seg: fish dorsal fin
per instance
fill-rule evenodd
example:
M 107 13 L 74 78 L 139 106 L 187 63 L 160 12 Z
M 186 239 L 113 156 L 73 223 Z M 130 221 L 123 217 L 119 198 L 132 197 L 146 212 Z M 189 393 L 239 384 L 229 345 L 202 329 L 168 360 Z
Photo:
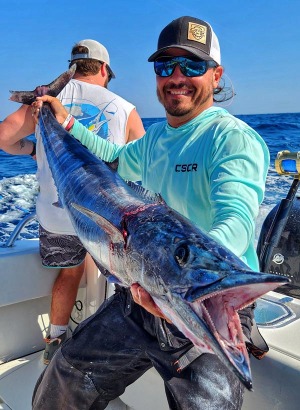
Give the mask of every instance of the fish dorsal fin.
M 105 218 L 98 214 L 86 208 L 74 203 L 70 204 L 77 210 L 95 222 L 99 227 L 105 231 L 110 238 L 112 243 L 124 243 L 125 241 L 124 237 L 121 231 Z
M 152 192 L 154 191 L 148 190 L 147 190 L 140 185 L 140 184 L 130 181 L 126 181 L 127 185 L 142 198 L 149 201 L 154 202 L 158 204 L 165 204 L 165 202 L 161 196 L 162 195 Z

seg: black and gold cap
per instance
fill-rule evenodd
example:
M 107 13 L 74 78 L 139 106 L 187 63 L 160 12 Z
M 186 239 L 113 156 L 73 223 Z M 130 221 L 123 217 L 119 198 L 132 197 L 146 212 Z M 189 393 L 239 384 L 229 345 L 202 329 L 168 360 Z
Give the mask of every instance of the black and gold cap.
M 205 60 L 214 60 L 219 66 L 221 63 L 220 48 L 218 39 L 209 23 L 193 17 L 184 16 L 174 20 L 164 28 L 160 34 L 158 41 L 157 51 L 152 54 L 148 59 L 149 62 L 153 62 L 158 57 L 165 54 L 166 51 L 171 48 L 179 48 L 187 51 L 199 58 Z

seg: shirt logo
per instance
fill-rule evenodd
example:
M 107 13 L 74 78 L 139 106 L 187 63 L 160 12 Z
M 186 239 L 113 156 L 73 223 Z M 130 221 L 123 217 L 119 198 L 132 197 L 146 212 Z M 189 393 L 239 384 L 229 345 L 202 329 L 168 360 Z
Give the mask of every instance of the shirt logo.
M 175 171 L 178 172 L 195 172 L 197 171 L 197 167 L 198 165 L 194 163 L 189 163 L 191 164 L 176 164 L 175 167 Z
M 207 27 L 199 24 L 189 22 L 188 31 L 188 39 L 190 40 L 199 42 L 203 44 L 206 44 L 207 38 Z

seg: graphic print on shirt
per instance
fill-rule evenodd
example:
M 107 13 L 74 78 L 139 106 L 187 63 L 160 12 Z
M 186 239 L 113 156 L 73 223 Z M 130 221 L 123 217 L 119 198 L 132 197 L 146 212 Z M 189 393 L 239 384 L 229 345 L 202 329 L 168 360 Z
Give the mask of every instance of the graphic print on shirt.
M 97 106 L 85 100 L 74 102 L 74 100 L 71 104 L 65 103 L 64 105 L 67 110 L 79 121 L 88 129 L 103 138 L 107 140 L 111 140 L 112 138 L 111 132 L 109 128 L 109 123 L 112 118 L 117 114 L 118 109 L 113 100 L 102 104 Z

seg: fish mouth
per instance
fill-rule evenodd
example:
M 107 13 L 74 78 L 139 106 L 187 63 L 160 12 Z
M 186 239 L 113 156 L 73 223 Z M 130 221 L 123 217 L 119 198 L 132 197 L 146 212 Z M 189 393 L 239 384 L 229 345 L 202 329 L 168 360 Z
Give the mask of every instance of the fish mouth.
M 191 341 L 202 353 L 215 353 L 223 362 L 230 369 L 235 373 L 248 390 L 252 390 L 252 381 L 249 356 L 247 350 L 238 311 L 250 305 L 258 298 L 270 291 L 287 282 L 287 279 L 279 276 L 264 274 L 260 274 L 253 272 L 237 272 L 234 279 L 226 277 L 212 285 L 212 289 L 200 287 L 201 289 L 193 288 L 188 290 L 182 298 L 187 302 L 192 312 L 194 313 L 192 321 L 193 332 L 190 331 L 190 326 L 186 326 L 186 322 L 183 316 L 175 324 Z
M 252 381 L 249 356 L 246 347 L 238 311 L 245 307 L 245 302 L 243 295 L 248 290 L 241 287 L 238 294 L 236 290 L 227 290 L 206 298 L 202 300 L 200 299 L 190 303 L 190 307 L 203 322 L 208 329 L 210 337 L 205 340 L 205 346 L 196 338 L 191 341 L 202 350 L 213 353 L 218 350 L 226 361 L 230 363 L 232 369 L 237 375 L 246 387 L 250 390 L 252 389 Z M 254 301 L 252 298 L 246 305 L 250 304 Z

